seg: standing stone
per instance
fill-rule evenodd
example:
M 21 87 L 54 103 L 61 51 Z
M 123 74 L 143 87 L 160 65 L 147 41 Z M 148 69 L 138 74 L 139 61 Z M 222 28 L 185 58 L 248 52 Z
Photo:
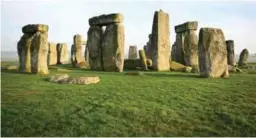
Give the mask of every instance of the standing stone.
M 49 46 L 48 59 L 48 63 L 47 61 L 48 65 L 56 65 L 57 63 L 57 51 L 56 44 L 54 43 L 50 43 L 49 41 L 48 46 Z
M 31 71 L 31 55 L 30 50 L 32 43 L 33 38 L 33 34 L 24 34 L 21 38 L 19 42 L 18 43 L 18 48 L 17 46 L 19 58 L 19 71 L 25 73 L 30 73 Z
M 155 12 L 153 21 L 152 32 L 152 36 L 151 41 L 152 43 L 150 47 L 150 59 L 152 59 L 152 66 L 153 70 L 162 71 L 169 71 L 169 67 L 170 49 L 170 40 L 169 21 L 169 15 L 161 10 L 159 12 L 157 11 Z
M 249 51 L 247 49 L 243 49 L 241 53 L 240 54 L 238 65 L 239 67 L 243 67 L 247 65 L 249 55 Z
M 99 26 L 91 26 L 88 31 L 87 36 L 88 34 L 87 42 L 86 46 L 87 46 L 89 53 L 89 62 L 90 68 L 91 70 L 100 71 L 103 69 L 102 62 L 102 50 L 101 46 L 103 31 L 101 27 Z
M 232 40 L 227 40 L 226 43 L 227 51 L 227 55 L 228 65 L 236 66 L 234 65 L 236 65 L 234 51 L 234 41 Z
M 197 66 L 198 64 L 198 41 L 197 37 L 196 32 L 198 26 L 198 22 L 194 21 L 192 22 L 188 22 L 175 26 L 176 38 L 176 61 L 184 65 L 189 66 Z
M 87 46 L 86 45 L 84 54 L 85 60 L 86 61 L 89 63 L 89 51 Z
M 73 67 L 77 67 L 78 64 L 82 62 L 85 62 L 85 60 L 83 56 L 82 55 L 82 36 L 77 34 L 78 35 L 75 35 L 73 39 L 74 43 L 71 48 L 71 60 Z
M 46 31 L 45 33 L 37 32 L 37 34 L 36 32 L 32 41 L 32 45 L 30 51 L 31 49 L 31 72 L 34 73 L 38 73 L 43 75 L 48 74 L 49 74 L 47 62 L 48 56 L 49 47 L 48 42 L 48 34 Z
M 143 69 L 144 70 L 148 70 L 147 63 L 146 54 L 145 56 L 145 51 L 143 50 L 139 50 L 139 54 L 141 65 L 141 66 Z
M 171 55 L 171 61 L 176 61 L 176 42 L 174 42 L 173 46 L 172 44 Z
M 111 25 L 107 25 L 104 35 L 103 34 L 102 46 L 103 52 L 102 50 L 103 62 L 103 69 L 106 71 L 114 71 L 121 72 L 123 71 L 124 59 L 124 28 L 122 24 L 109 24 Z
M 67 44 L 65 43 L 58 43 L 56 49 L 57 47 L 57 64 L 64 64 L 68 63 L 69 59 L 68 53 L 69 55 Z
M 218 77 L 222 77 L 224 78 L 229 76 L 228 70 L 227 57 L 227 52 L 224 35 L 221 29 L 211 28 L 202 28 L 200 29 L 199 38 L 199 46 L 198 44 L 199 50 L 199 60 L 200 76 L 205 77 L 212 77 L 214 78 Z
M 130 46 L 129 49 L 129 54 L 128 58 L 131 59 L 137 59 L 137 46 Z

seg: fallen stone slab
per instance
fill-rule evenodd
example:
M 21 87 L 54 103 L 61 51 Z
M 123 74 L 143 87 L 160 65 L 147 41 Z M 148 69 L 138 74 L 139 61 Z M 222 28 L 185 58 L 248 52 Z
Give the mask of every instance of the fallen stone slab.
M 95 84 L 99 82 L 100 82 L 100 80 L 98 76 L 94 77 L 70 77 L 66 74 L 57 74 L 55 75 L 50 77 L 49 80 L 51 82 L 53 82 L 63 84 L 82 84 L 86 85 L 91 84 Z

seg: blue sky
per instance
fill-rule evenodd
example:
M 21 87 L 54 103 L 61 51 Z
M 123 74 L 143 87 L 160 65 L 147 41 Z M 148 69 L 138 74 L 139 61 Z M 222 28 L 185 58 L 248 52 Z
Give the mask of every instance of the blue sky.
M 22 35 L 21 29 L 23 25 L 38 23 L 49 25 L 49 41 L 56 42 L 65 42 L 71 47 L 73 35 L 80 34 L 86 39 L 89 26 L 88 21 L 89 18 L 103 14 L 114 13 L 122 13 L 124 16 L 125 36 L 125 49 L 127 54 L 129 45 L 137 45 L 140 50 L 145 45 L 148 40 L 148 35 L 151 31 L 154 11 L 161 9 L 169 14 L 170 21 L 171 45 L 175 42 L 175 37 L 174 26 L 189 21 L 199 21 L 199 27 L 198 32 L 201 27 L 208 27 L 221 28 L 225 35 L 226 40 L 231 39 L 235 41 L 235 53 L 239 54 L 244 48 L 248 49 L 250 53 L 256 53 L 256 13 L 256 1 L 200 1 L 172 1 L 140 0 L 127 0 L 123 1 L 119 0 L 90 0 L 19 0 L 1 0 L 1 51 L 16 51 L 17 43 Z

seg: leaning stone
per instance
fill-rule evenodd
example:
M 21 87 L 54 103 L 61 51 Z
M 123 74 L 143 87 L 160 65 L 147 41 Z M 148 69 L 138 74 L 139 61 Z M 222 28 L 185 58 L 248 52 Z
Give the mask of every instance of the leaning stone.
M 144 70 L 148 70 L 147 63 L 147 61 L 146 56 L 144 50 L 139 50 L 139 54 L 141 65 L 141 66 L 143 69 Z
M 131 59 L 137 59 L 138 55 L 137 57 L 137 46 L 131 46 L 129 47 L 129 51 L 128 58 Z
M 112 13 L 114 14 L 102 15 L 90 18 L 89 20 L 89 24 L 90 26 L 97 25 L 101 26 L 106 25 L 112 24 L 115 23 L 121 23 L 123 20 L 123 15 L 119 13 Z
M 198 22 L 196 21 L 191 21 L 175 26 L 175 32 L 178 33 L 183 32 L 189 30 L 197 30 L 198 26 Z
M 48 27 L 49 29 L 48 25 L 40 24 L 29 24 L 23 27 L 22 28 L 22 32 L 25 33 L 32 34 L 38 32 L 38 31 L 42 33 L 48 32 Z
M 240 54 L 239 61 L 238 62 L 238 66 L 241 67 L 245 67 L 247 64 L 249 55 L 249 51 L 247 49 L 243 49 L 241 53 Z
M 86 46 L 87 46 L 89 53 L 89 62 L 90 68 L 91 70 L 100 71 L 103 69 L 102 60 L 102 51 L 101 44 L 103 32 L 102 28 L 99 26 L 91 26 L 88 31 L 87 34 L 88 35 L 87 40 L 88 38 L 87 42 Z
M 228 65 L 230 65 L 235 66 L 236 64 L 235 60 L 234 47 L 234 41 L 232 40 L 227 40 L 226 43 L 227 51 L 227 55 Z
M 170 49 L 170 40 L 169 21 L 169 15 L 161 10 L 160 11 L 156 11 L 154 15 L 152 30 L 152 36 L 151 40 L 152 44 L 150 46 L 149 51 L 151 52 L 150 57 L 152 60 L 153 65 L 152 66 L 153 69 L 159 71 L 169 71 L 169 67 Z
M 227 52 L 224 35 L 221 29 L 213 28 L 202 28 L 200 29 L 199 38 L 199 60 L 200 76 L 203 77 L 210 77 L 215 78 L 220 77 L 225 78 L 229 76 L 228 70 L 227 57 Z
M 57 46 L 57 64 L 65 64 L 69 62 L 69 56 L 68 53 L 69 55 L 67 44 L 65 43 L 58 43 Z
M 124 59 L 124 28 L 122 24 L 111 24 L 107 26 L 103 37 L 102 44 L 102 51 L 103 63 L 103 67 L 104 71 L 112 71 L 121 72 L 123 71 Z
M 48 68 L 47 61 L 49 48 L 48 43 L 48 35 L 47 33 L 43 33 L 37 32 L 34 36 L 32 43 L 31 50 L 31 72 L 33 73 L 37 73 L 43 75 L 45 75 L 49 73 Z
M 57 63 L 57 48 L 55 43 L 50 43 L 49 41 L 48 45 L 49 47 L 48 58 L 47 62 L 48 60 L 48 65 L 56 65 Z

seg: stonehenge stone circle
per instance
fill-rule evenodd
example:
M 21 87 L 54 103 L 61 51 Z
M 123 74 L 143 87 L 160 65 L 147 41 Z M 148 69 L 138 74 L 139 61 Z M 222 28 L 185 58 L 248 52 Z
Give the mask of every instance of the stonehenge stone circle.
M 198 64 L 198 41 L 197 37 L 196 32 L 198 26 L 198 22 L 197 21 L 193 21 L 191 22 L 186 22 L 182 24 L 175 26 L 176 38 L 176 53 L 175 51 L 176 56 L 175 60 L 180 63 L 187 66 L 197 66 Z
M 226 41 L 227 53 L 227 57 L 228 65 L 230 65 L 235 66 L 236 64 L 235 60 L 234 45 L 234 41 L 232 40 L 228 40 Z
M 48 62 L 47 60 L 48 65 L 56 65 L 57 63 L 57 47 L 56 43 L 49 42 L 48 44 L 49 48 L 48 57 Z
M 43 24 L 30 24 L 23 27 L 22 26 L 22 31 L 24 34 L 18 43 L 17 50 L 18 48 L 19 62 L 19 68 L 20 72 L 25 72 L 30 73 L 30 72 L 34 73 L 38 73 L 42 75 L 45 75 L 49 73 L 48 68 L 47 62 L 48 56 L 49 47 L 48 42 L 48 26 Z
M 239 62 L 238 60 L 238 65 L 239 67 L 243 67 L 247 65 L 249 55 L 249 51 L 247 49 L 243 49 L 241 53 L 240 52 Z
M 137 59 L 138 55 L 137 57 L 137 46 L 130 46 L 129 48 L 128 59 Z
M 68 63 L 69 59 L 68 53 L 69 55 L 67 44 L 65 43 L 58 43 L 56 49 L 57 47 L 57 64 L 63 64 Z
M 169 67 L 170 49 L 170 39 L 169 20 L 169 15 L 161 10 L 155 12 L 153 21 L 151 37 L 151 45 L 149 46 L 149 50 L 150 54 L 149 57 L 152 61 L 152 68 L 153 70 L 162 71 L 169 71 Z
M 213 28 L 201 28 L 199 34 L 199 45 L 198 43 L 199 51 L 199 60 L 200 76 L 203 77 L 210 77 L 215 78 L 220 77 L 225 78 L 229 76 L 227 60 L 227 52 L 224 34 L 223 33 L 221 29 Z
M 89 19 L 89 23 L 90 27 L 87 34 L 88 36 L 87 45 L 89 52 L 89 62 L 91 70 L 97 70 L 112 71 L 121 72 L 123 71 L 124 61 L 124 28 L 122 24 L 123 18 L 122 14 L 117 13 L 116 14 L 112 14 L 104 15 L 93 17 Z M 103 26 L 107 26 L 106 27 L 105 31 L 102 30 Z
M 80 62 L 85 62 L 85 60 L 83 56 L 82 55 L 82 36 L 78 34 L 74 36 L 73 40 L 73 44 L 71 48 L 71 62 L 73 67 L 79 67 L 78 64 L 82 63 Z

